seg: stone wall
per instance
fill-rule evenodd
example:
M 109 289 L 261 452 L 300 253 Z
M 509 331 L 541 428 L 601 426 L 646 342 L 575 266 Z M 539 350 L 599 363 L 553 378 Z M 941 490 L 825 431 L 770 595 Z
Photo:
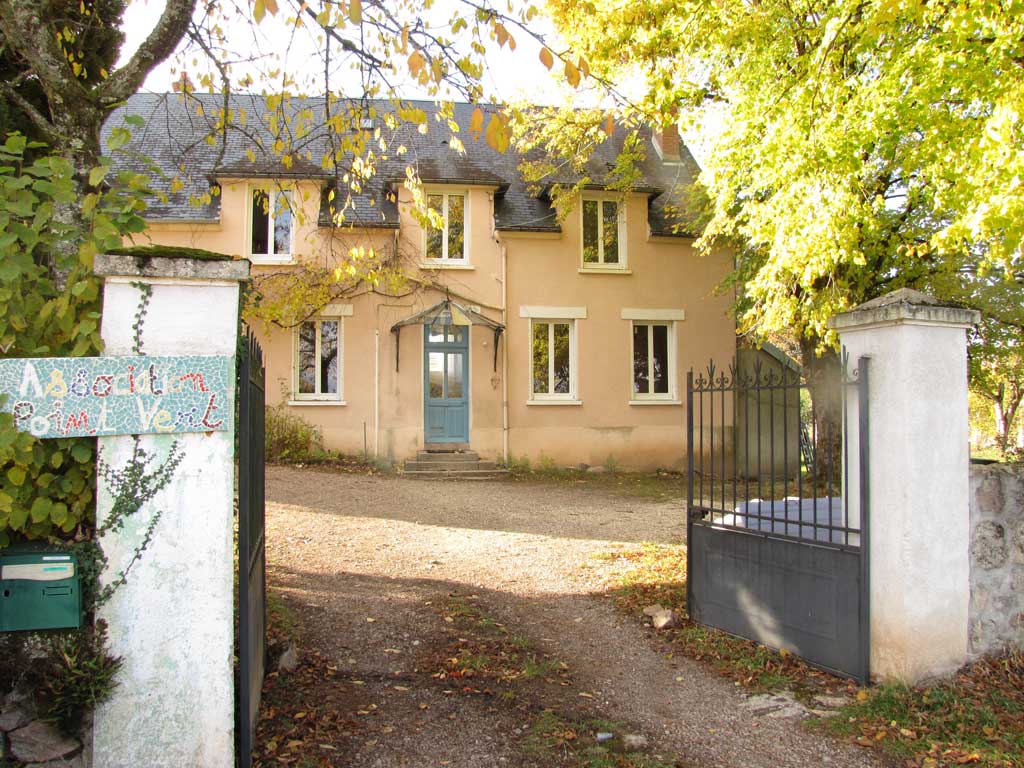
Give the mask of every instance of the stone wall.
M 971 569 L 970 574 L 970 652 L 975 655 L 999 650 L 1010 644 L 1024 649 L 1024 466 L 992 465 L 971 465 L 970 478 Z

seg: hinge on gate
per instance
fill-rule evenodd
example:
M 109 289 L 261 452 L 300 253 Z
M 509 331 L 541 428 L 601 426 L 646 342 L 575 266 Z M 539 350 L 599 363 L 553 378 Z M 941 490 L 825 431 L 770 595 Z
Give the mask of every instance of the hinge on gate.
M 688 517 L 691 522 L 702 521 L 707 518 L 707 510 L 698 507 L 696 508 L 689 509 L 688 513 Z

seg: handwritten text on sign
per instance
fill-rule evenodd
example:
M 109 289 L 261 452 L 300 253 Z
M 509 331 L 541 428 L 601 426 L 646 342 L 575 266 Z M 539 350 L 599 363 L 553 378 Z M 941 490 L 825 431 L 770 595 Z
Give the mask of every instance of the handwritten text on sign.
M 230 356 L 190 356 L 178 357 L 133 356 L 127 357 L 53 358 L 27 358 L 0 360 L 0 395 L 8 396 L 0 409 L 13 414 L 16 429 L 44 438 L 161 433 L 190 433 L 229 430 L 233 425 L 230 394 L 233 387 L 234 358 Z

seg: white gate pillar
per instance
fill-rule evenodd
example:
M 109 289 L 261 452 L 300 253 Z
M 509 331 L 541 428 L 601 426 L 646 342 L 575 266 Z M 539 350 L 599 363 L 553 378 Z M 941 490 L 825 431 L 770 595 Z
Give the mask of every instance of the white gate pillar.
M 870 401 L 869 538 L 871 671 L 879 677 L 912 683 L 954 671 L 967 660 L 969 580 L 969 468 L 966 330 L 981 319 L 978 312 L 945 305 L 923 293 L 904 288 L 864 304 L 831 320 L 853 367 L 862 355 L 871 359 L 868 397 Z
M 163 462 L 175 440 L 183 457 L 168 486 L 156 496 L 150 508 L 130 517 L 124 529 L 108 533 L 100 541 L 110 562 L 103 579 L 108 583 L 132 559 L 155 509 L 162 513 L 150 543 L 100 615 L 109 625 L 111 651 L 125 660 L 112 699 L 97 709 L 94 722 L 93 765 L 97 768 L 230 768 L 234 763 L 233 608 L 234 604 L 233 567 L 234 432 L 221 431 L 205 433 L 142 435 L 139 447 L 155 456 L 154 467 Z M 249 262 L 180 258 L 97 255 L 94 271 L 104 278 L 104 304 L 101 331 L 106 355 L 135 355 L 133 325 L 138 322 L 143 283 L 152 289 L 141 327 L 142 352 L 148 355 L 234 355 L 238 345 L 240 281 L 248 279 Z M 116 468 L 132 455 L 132 436 L 99 437 L 99 452 Z M 99 526 L 111 512 L 112 498 L 100 480 L 97 502 L 97 522 Z M 234 377 L 220 415 L 234 409 Z

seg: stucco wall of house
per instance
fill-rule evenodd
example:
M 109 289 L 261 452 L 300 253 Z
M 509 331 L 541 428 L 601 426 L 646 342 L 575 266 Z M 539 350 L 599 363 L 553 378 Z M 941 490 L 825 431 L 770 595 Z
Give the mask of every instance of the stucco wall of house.
M 501 458 L 504 449 L 503 406 L 505 365 L 508 369 L 508 443 L 510 455 L 538 461 L 545 455 L 560 464 L 605 464 L 610 457 L 627 469 L 685 466 L 685 371 L 705 366 L 710 359 L 725 366 L 735 353 L 734 323 L 729 314 L 731 297 L 714 291 L 732 265 L 726 252 L 700 258 L 686 238 L 648 238 L 645 195 L 629 195 L 626 211 L 629 273 L 581 274 L 581 225 L 579 208 L 570 215 L 561 234 L 518 234 L 493 231 L 493 191 L 474 187 L 467 192 L 467 268 L 430 268 L 422 263 L 423 232 L 411 211 L 411 193 L 399 190 L 400 230 L 327 230 L 316 226 L 319 192 L 316 183 L 297 183 L 296 196 L 301 208 L 294 241 L 296 260 L 327 266 L 341 262 L 350 247 L 395 248 L 417 280 L 401 298 L 370 292 L 336 301 L 351 313 L 343 318 L 342 394 L 344 404 L 295 405 L 292 411 L 321 429 L 326 447 L 352 453 L 367 451 L 395 462 L 410 458 L 423 446 L 423 331 L 419 326 L 401 329 L 398 367 L 395 371 L 396 339 L 391 325 L 441 301 L 446 295 L 507 326 L 494 368 L 494 335 L 483 327 L 472 329 L 470 349 L 470 446 L 486 458 Z M 587 318 L 578 321 L 578 380 L 581 405 L 530 405 L 530 323 L 518 312 L 523 305 L 586 306 Z M 632 376 L 631 323 L 621 317 L 624 308 L 683 310 L 686 319 L 676 322 L 673 404 L 630 404 Z M 214 250 L 247 258 L 249 182 L 223 180 L 220 224 L 152 224 L 147 233 L 155 243 Z M 294 385 L 295 331 L 256 323 L 254 329 L 264 345 L 269 403 L 289 402 Z M 253 265 L 253 276 L 294 267 Z M 507 289 L 503 291 L 503 248 L 507 255 Z
M 509 368 L 510 455 L 537 461 L 546 456 L 561 464 L 605 465 L 611 457 L 621 467 L 637 469 L 685 467 L 686 371 L 703 369 L 712 358 L 720 368 L 728 364 L 735 353 L 735 325 L 730 313 L 732 296 L 715 291 L 733 264 L 727 252 L 700 257 L 686 238 L 649 238 L 644 195 L 630 195 L 626 206 L 627 268 L 626 272 L 581 273 L 581 211 L 579 206 L 566 218 L 560 237 L 500 234 L 508 250 Z M 530 318 L 522 317 L 521 307 L 586 307 L 586 319 L 577 319 L 578 404 L 537 404 L 531 400 Z M 622 317 L 622 309 L 683 310 L 685 319 L 675 322 L 674 369 L 674 399 L 666 404 L 632 402 L 632 323 Z M 731 446 L 731 426 L 727 423 L 726 442 Z

